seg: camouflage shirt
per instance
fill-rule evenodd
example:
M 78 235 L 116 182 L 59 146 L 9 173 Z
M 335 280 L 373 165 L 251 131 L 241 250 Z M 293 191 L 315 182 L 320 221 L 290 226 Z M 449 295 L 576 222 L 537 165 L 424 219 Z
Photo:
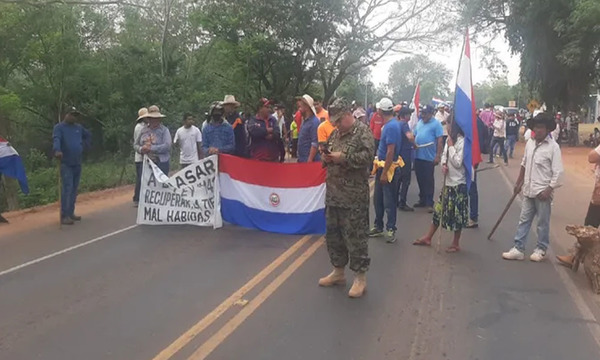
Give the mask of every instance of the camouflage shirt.
M 345 160 L 340 164 L 324 163 L 327 169 L 326 186 L 326 206 L 330 206 L 344 208 L 351 208 L 368 207 L 369 203 L 369 190 L 368 181 L 369 177 L 368 168 L 374 158 L 374 139 L 370 130 L 364 123 L 357 120 L 351 130 L 343 134 L 337 128 L 333 131 L 328 140 L 327 145 L 331 152 L 342 152 L 342 156 Z

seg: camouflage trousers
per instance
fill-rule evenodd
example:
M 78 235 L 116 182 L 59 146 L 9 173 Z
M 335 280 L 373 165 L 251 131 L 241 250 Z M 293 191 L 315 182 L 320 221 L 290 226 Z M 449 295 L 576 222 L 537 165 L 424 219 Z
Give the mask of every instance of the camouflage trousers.
M 331 263 L 335 267 L 344 267 L 350 262 L 349 268 L 353 271 L 358 272 L 367 272 L 371 261 L 368 255 L 368 206 L 352 209 L 327 206 L 326 209 L 326 243 Z

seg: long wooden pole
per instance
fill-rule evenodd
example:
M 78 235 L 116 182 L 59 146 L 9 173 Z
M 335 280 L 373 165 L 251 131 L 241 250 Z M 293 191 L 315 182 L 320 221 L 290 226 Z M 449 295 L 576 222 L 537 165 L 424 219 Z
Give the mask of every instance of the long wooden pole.
M 59 229 L 62 228 L 62 187 L 61 166 L 61 160 L 59 157 L 57 160 L 58 180 L 58 203 L 59 223 Z
M 505 216 L 510 208 L 515 199 L 518 194 L 519 193 L 513 193 L 513 194 L 501 215 L 494 226 L 492 230 L 486 239 L 490 240 Z

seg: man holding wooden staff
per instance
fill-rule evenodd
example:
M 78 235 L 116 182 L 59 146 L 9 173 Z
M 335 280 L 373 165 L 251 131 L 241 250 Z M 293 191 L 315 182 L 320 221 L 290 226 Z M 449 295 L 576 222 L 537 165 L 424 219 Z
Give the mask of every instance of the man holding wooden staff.
M 541 113 L 527 121 L 527 126 L 533 131 L 534 135 L 526 144 L 524 156 L 521 165 L 520 173 L 514 189 L 515 195 L 522 192 L 523 198 L 522 207 L 518 226 L 514 241 L 514 247 L 502 254 L 503 258 L 509 260 L 523 260 L 527 237 L 534 218 L 537 216 L 537 228 L 538 240 L 536 248 L 530 257 L 531 261 L 539 262 L 544 260 L 549 243 L 549 236 L 551 207 L 554 189 L 558 186 L 560 177 L 563 172 L 563 167 L 560 149 L 558 145 L 549 135 L 556 127 L 554 119 L 548 113 Z

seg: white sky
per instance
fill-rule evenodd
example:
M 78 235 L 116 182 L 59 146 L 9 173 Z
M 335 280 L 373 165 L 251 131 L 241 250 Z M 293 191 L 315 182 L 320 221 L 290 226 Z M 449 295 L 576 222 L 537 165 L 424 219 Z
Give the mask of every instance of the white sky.
M 508 81 L 511 86 L 519 82 L 520 64 L 519 57 L 511 54 L 509 46 L 503 36 L 498 36 L 490 42 L 498 52 L 500 59 L 504 61 L 508 69 Z M 431 60 L 444 64 L 452 73 L 453 75 L 450 86 L 450 90 L 454 88 L 455 80 L 462 47 L 462 41 L 461 43 L 450 48 L 448 53 L 443 54 L 433 52 L 429 54 Z M 389 67 L 396 61 L 407 55 L 389 55 L 384 58 L 376 65 L 371 68 L 372 76 L 372 80 L 376 85 L 387 83 Z M 471 51 L 472 75 L 474 84 L 486 80 L 488 76 L 488 71 L 480 66 L 479 53 L 477 44 L 471 40 Z

